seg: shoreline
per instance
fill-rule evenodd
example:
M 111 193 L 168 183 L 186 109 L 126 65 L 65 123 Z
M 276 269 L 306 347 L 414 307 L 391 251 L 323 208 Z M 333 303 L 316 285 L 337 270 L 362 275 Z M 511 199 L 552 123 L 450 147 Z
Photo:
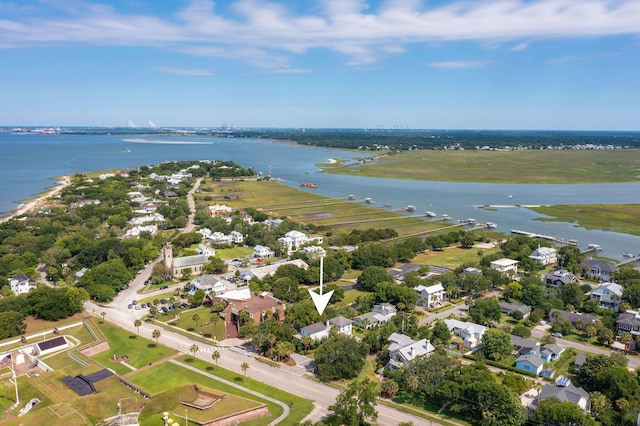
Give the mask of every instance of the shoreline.
M 55 178 L 57 179 L 56 184 L 50 187 L 45 193 L 40 195 L 35 198 L 26 200 L 18 208 L 7 213 L 0 217 L 0 223 L 6 222 L 18 216 L 22 215 L 39 208 L 45 204 L 48 199 L 57 195 L 71 183 L 71 176 L 66 175 Z

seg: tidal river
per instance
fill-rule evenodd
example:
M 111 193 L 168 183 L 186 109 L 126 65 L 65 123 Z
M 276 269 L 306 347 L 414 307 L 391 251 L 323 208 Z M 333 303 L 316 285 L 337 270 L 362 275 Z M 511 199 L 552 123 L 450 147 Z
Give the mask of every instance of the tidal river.
M 47 135 L 0 133 L 0 212 L 5 213 L 14 209 L 24 200 L 34 196 L 55 183 L 54 179 L 58 176 L 91 171 L 122 169 L 172 160 L 229 160 L 282 180 L 285 184 L 298 187 L 301 182 L 309 181 L 319 186 L 315 189 L 304 189 L 329 197 L 339 199 L 352 195 L 357 199 L 371 198 L 374 207 L 397 209 L 411 204 L 417 208 L 412 214 L 423 216 L 425 211 L 432 211 L 439 217 L 444 213 L 456 220 L 475 218 L 479 223 L 493 222 L 498 225 L 497 231 L 509 233 L 511 229 L 530 231 L 579 241 L 584 248 L 591 242 L 603 246 L 603 256 L 621 260 L 623 251 L 640 253 L 640 237 L 601 231 L 589 231 L 571 224 L 534 221 L 538 214 L 520 205 L 640 203 L 640 183 L 568 185 L 495 184 L 394 180 L 342 175 L 323 174 L 314 164 L 328 163 L 330 159 L 354 159 L 364 154 L 331 149 L 299 146 L 262 140 L 221 138 L 157 137 L 128 137 L 107 135 Z

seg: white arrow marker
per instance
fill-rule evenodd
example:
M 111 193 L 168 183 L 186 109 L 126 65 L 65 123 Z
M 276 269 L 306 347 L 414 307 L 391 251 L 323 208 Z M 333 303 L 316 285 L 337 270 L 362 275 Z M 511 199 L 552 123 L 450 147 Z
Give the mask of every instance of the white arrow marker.
M 320 284 L 319 295 L 310 289 L 308 290 L 310 294 L 318 312 L 321 316 L 325 309 L 334 291 L 334 289 L 323 295 L 323 256 L 320 259 Z

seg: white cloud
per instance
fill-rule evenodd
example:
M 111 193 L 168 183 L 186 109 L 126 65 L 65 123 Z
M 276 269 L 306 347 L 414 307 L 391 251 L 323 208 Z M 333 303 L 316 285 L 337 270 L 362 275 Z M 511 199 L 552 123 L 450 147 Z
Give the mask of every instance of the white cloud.
M 208 50 L 210 55 L 230 57 L 278 72 L 296 72 L 303 71 L 290 66 L 291 57 L 302 55 L 313 49 L 325 49 L 346 55 L 348 64 L 356 65 L 369 64 L 407 49 L 412 44 L 444 43 L 454 41 L 472 41 L 482 45 L 509 42 L 516 43 L 510 50 L 522 50 L 535 40 L 595 37 L 627 34 L 640 35 L 640 0 L 518 0 L 454 1 L 433 7 L 425 0 L 387 0 L 377 7 L 364 0 L 322 0 L 305 12 L 299 12 L 306 2 L 291 6 L 286 0 L 237 0 L 223 10 L 218 10 L 212 0 L 193 0 L 170 18 L 119 12 L 116 6 L 72 0 L 63 8 L 57 5 L 55 10 L 42 9 L 36 14 L 10 13 L 0 23 L 0 48 L 17 48 L 37 45 L 76 44 L 149 46 L 182 51 Z M 42 4 L 56 5 L 56 1 Z
M 438 68 L 453 69 L 462 69 L 479 68 L 484 67 L 490 64 L 490 61 L 478 60 L 480 61 L 452 61 L 434 62 L 429 64 L 430 66 Z
M 192 69 L 175 67 L 167 66 L 162 66 L 154 68 L 158 71 L 171 74 L 189 76 L 209 76 L 214 74 L 212 72 L 204 69 Z

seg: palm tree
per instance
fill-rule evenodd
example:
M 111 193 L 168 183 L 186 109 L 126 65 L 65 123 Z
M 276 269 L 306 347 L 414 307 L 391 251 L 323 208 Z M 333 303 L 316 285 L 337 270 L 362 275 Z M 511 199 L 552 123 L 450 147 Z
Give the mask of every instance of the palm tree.
M 413 401 L 415 397 L 415 392 L 419 386 L 419 381 L 417 377 L 413 375 L 407 379 L 407 387 L 411 390 L 412 400 Z
M 246 382 L 247 372 L 247 371 L 250 367 L 248 363 L 247 362 L 243 362 L 241 365 L 241 368 L 244 373 L 245 377 L 244 378 L 244 382 Z
M 217 323 L 219 322 L 220 318 L 218 313 L 215 313 L 211 315 L 211 321 L 213 322 L 214 326 L 214 336 L 217 340 Z
M 200 319 L 200 318 L 199 314 L 195 313 L 194 315 L 193 313 L 192 319 L 195 323 L 196 324 L 196 328 L 198 328 L 198 322 Z
M 619 336 L 619 341 L 626 346 L 624 347 L 627 348 L 628 348 L 631 343 L 633 342 L 633 338 L 631 334 L 627 332 L 623 333 Z
M 135 321 L 134 319 L 134 325 L 137 329 L 137 333 L 139 336 L 139 328 L 142 324 L 142 321 L 140 319 L 136 319 Z
M 159 344 L 159 338 L 161 334 L 161 331 L 158 329 L 154 329 L 152 333 L 152 337 L 155 339 L 156 339 L 157 344 Z
M 218 363 L 219 358 L 220 360 L 221 355 L 219 351 L 217 350 L 216 350 L 212 352 L 212 358 L 215 362 L 217 367 Z
M 102 311 L 100 315 L 101 315 L 102 319 L 103 324 L 104 322 L 104 320 L 106 316 L 106 312 Z
M 195 344 L 193 344 L 189 349 L 189 350 L 193 355 L 195 358 L 197 351 L 198 353 L 199 347 L 199 346 Z
M 301 339 L 301 343 L 304 345 L 305 351 L 309 351 L 310 347 L 313 342 L 313 339 L 310 337 L 306 335 L 303 335 Z

